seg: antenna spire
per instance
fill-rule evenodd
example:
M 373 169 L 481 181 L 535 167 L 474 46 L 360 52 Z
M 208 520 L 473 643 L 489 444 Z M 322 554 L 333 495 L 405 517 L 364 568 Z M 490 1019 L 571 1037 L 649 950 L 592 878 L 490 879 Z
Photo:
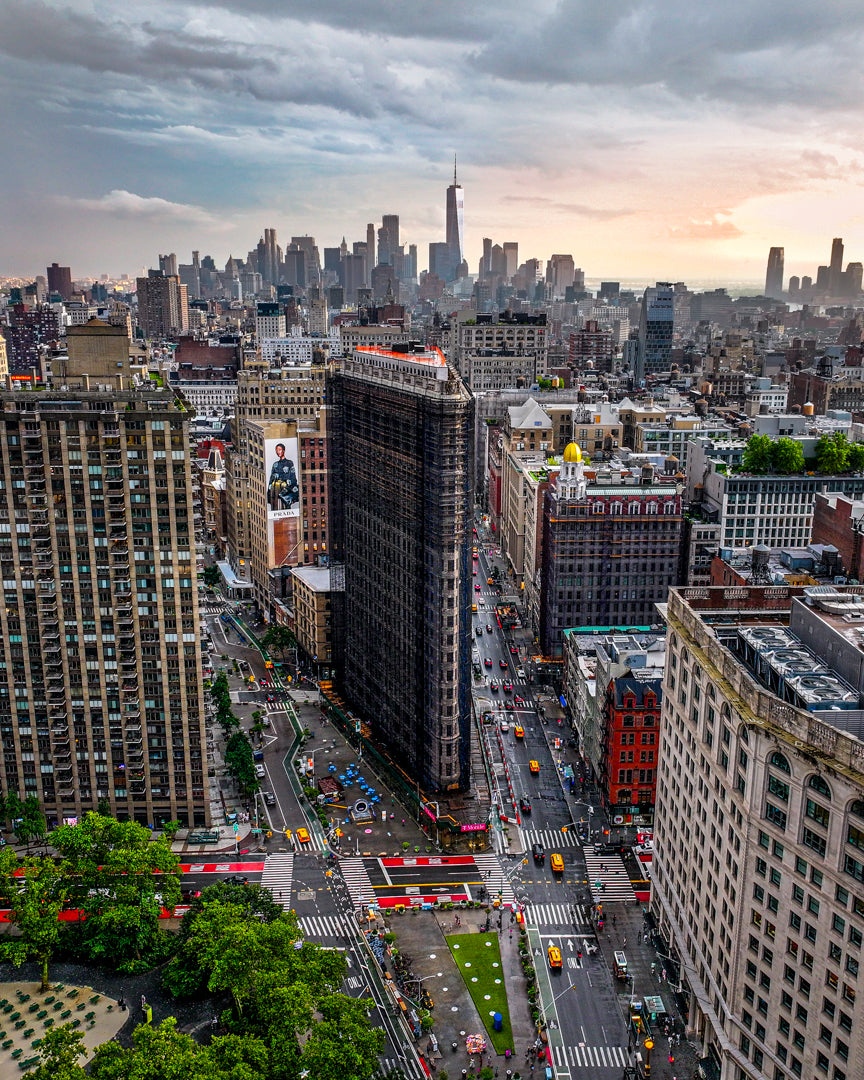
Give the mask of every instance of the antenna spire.
M 457 186 L 457 180 L 456 159 L 456 153 L 454 153 L 454 186 Z

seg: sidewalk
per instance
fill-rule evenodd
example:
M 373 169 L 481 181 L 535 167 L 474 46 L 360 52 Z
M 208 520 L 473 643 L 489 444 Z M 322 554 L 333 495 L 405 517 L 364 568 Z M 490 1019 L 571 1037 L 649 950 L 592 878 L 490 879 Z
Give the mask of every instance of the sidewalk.
M 444 1067 L 455 1080 L 463 1070 L 473 1067 L 465 1048 L 465 1035 L 486 1031 L 445 939 L 445 925 L 450 925 L 449 934 L 477 934 L 487 918 L 485 910 L 480 908 L 437 912 L 420 910 L 388 918 L 388 927 L 395 934 L 398 948 L 412 957 L 412 968 L 434 1000 L 435 1033 L 439 1046 L 439 1055 L 428 1060 L 434 1063 L 434 1074 Z M 497 913 L 493 911 L 490 917 L 490 931 L 498 931 L 503 977 L 507 989 L 508 1005 L 513 1034 L 513 1053 L 508 1062 L 503 1054 L 497 1056 L 489 1042 L 485 1063 L 497 1066 L 503 1075 L 506 1067 L 519 1071 L 527 1046 L 535 1041 L 537 1031 L 531 1017 L 518 950 L 519 938 L 517 923 L 513 922 L 513 935 L 509 935 L 510 913 L 504 910 L 500 930 Z M 425 1036 L 420 1037 L 417 1048 L 425 1049 Z M 455 915 L 460 917 L 461 928 L 453 925 Z
M 686 1037 L 686 1016 L 682 1016 L 669 981 L 663 978 L 665 960 L 651 944 L 641 904 L 615 904 L 604 907 L 605 920 L 604 929 L 598 933 L 598 945 L 610 969 L 613 969 L 613 951 L 624 951 L 627 958 L 627 970 L 633 981 L 615 980 L 623 1014 L 632 995 L 644 1004 L 646 997 L 660 995 L 668 1014 L 674 1019 L 674 1037 L 665 1036 L 662 1024 L 651 1025 L 655 1045 L 651 1059 L 651 1076 L 657 1080 L 688 1080 L 695 1075 L 700 1060 L 700 1048 L 697 1042 L 689 1042 Z M 680 1043 L 676 1045 L 674 1039 L 680 1035 Z M 674 1062 L 669 1062 L 670 1052 L 674 1057 Z M 656 969 L 652 975 L 652 963 Z

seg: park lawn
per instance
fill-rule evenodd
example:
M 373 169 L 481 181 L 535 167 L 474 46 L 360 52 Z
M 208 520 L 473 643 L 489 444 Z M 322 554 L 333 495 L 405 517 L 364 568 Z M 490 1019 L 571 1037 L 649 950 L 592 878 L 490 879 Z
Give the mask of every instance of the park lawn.
M 500 1055 L 507 1049 L 513 1049 L 513 1037 L 508 1005 L 506 987 L 497 935 L 493 933 L 468 933 L 446 936 L 447 943 L 488 1033 L 489 1040 Z M 495 1012 L 502 1014 L 502 1032 L 494 1032 L 492 1016 Z

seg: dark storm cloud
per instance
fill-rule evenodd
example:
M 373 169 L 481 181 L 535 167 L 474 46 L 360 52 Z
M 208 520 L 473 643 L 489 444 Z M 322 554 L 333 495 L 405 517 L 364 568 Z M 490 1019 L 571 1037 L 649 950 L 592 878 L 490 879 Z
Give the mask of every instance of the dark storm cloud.
M 800 106 L 858 104 L 862 93 L 857 56 L 864 41 L 864 6 L 856 0 L 838 0 L 823 4 L 794 0 L 779 5 L 773 0 L 731 0 L 727 3 L 693 2 L 689 0 L 622 0 L 614 5 L 599 4 L 594 0 L 561 0 L 547 18 L 531 19 L 517 36 L 503 28 L 475 51 L 472 59 L 483 72 L 508 81 L 616 88 L 662 86 L 683 98 L 704 97 L 733 102 L 789 102 Z

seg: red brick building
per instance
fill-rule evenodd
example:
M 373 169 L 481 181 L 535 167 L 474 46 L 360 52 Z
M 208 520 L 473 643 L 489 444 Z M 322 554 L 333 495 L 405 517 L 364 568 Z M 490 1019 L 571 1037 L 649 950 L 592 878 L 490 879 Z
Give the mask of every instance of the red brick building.
M 812 538 L 813 544 L 833 545 L 839 553 L 841 566 L 844 574 L 861 582 L 864 578 L 864 502 L 850 498 L 838 492 L 815 493 Z
M 600 779 L 601 793 L 612 814 L 620 807 L 623 813 L 637 806 L 643 817 L 652 814 L 655 800 L 660 711 L 662 700 L 662 678 L 638 678 L 632 675 L 612 679 L 607 688 L 605 739 Z

